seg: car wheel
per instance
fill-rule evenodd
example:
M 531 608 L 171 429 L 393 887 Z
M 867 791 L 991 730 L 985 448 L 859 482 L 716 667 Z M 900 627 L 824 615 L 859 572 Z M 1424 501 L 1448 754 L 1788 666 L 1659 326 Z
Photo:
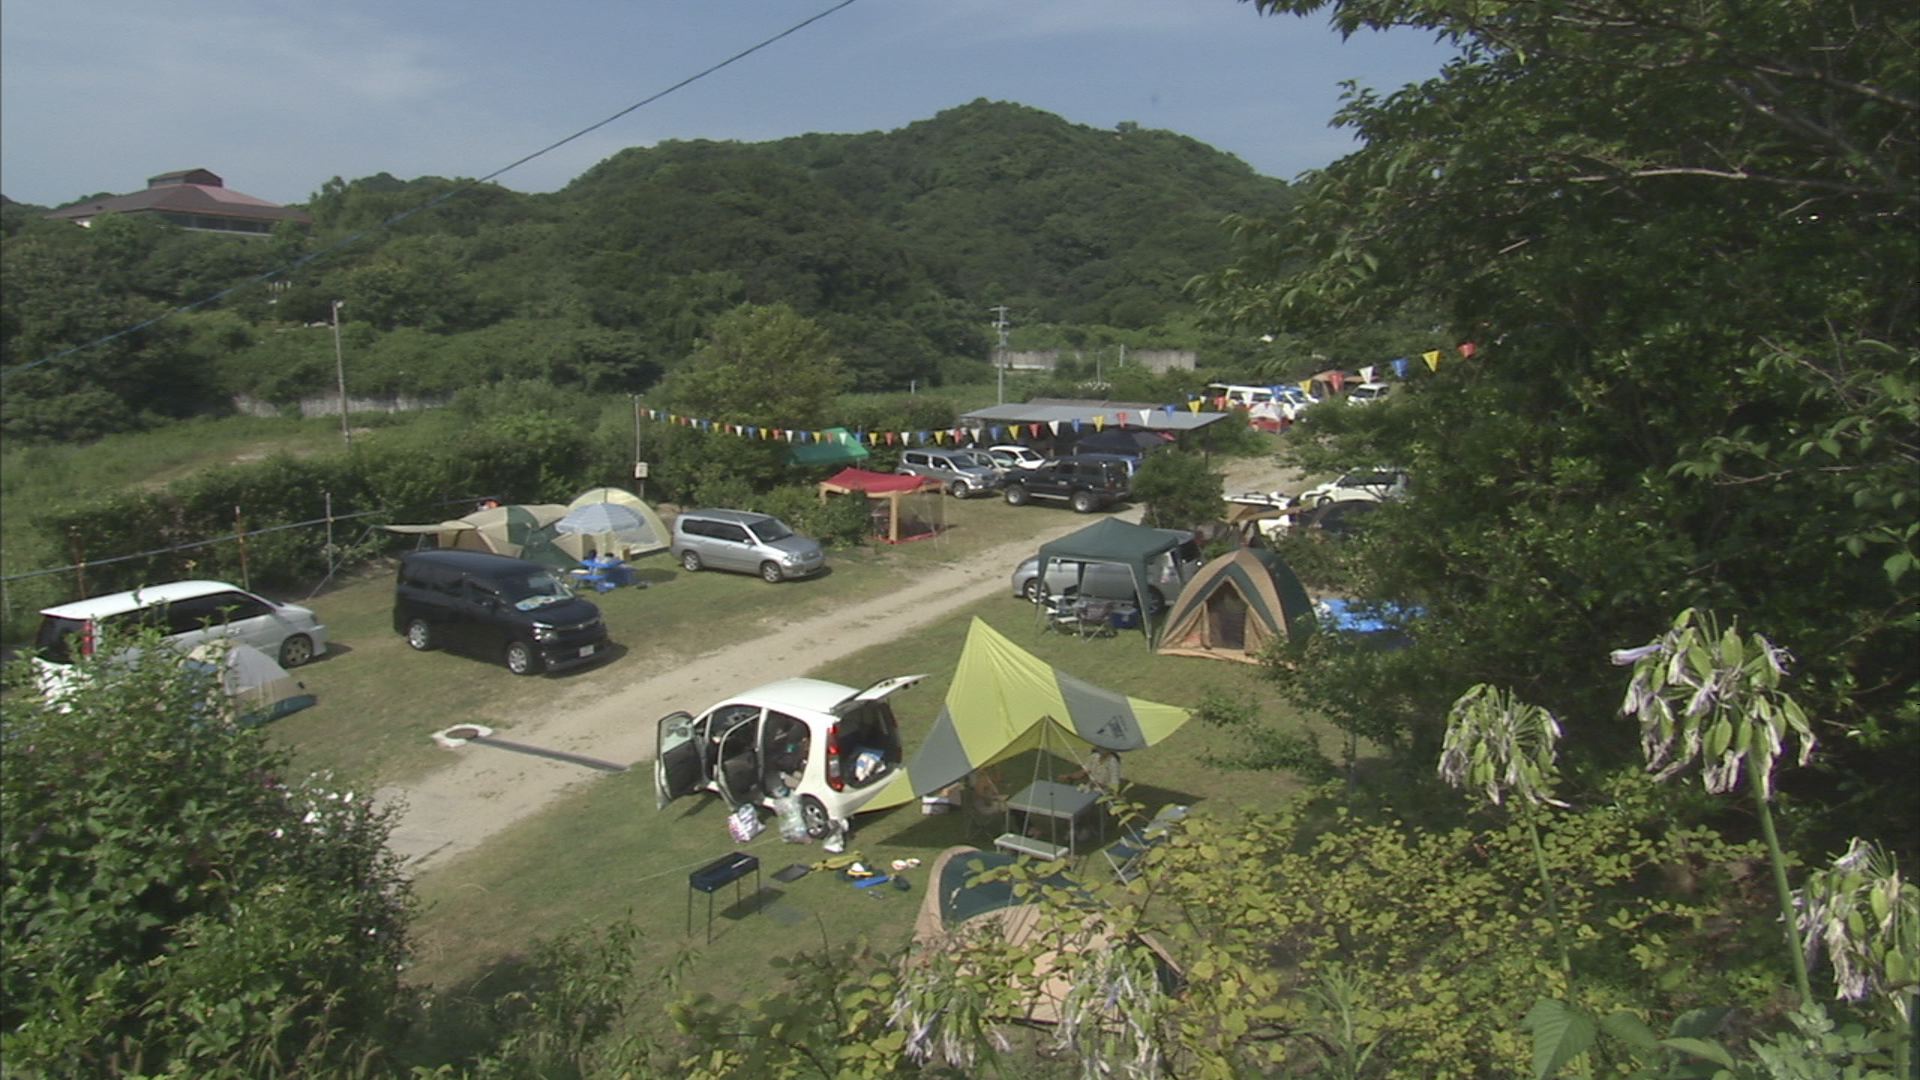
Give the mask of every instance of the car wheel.
M 801 796 L 800 805 L 803 820 L 809 838 L 820 839 L 826 837 L 834 830 L 833 821 L 823 805 L 814 796 Z
M 284 640 L 279 651 L 278 661 L 282 667 L 291 669 L 309 663 L 314 658 L 314 650 L 311 639 L 304 635 L 293 635 Z
M 690 573 L 699 572 L 704 568 L 700 557 L 696 552 L 686 550 L 681 557 L 680 561 L 684 570 Z
M 416 651 L 426 651 L 434 648 L 434 643 L 430 624 L 423 619 L 415 618 L 408 623 L 405 632 L 408 645 Z
M 540 668 L 538 657 L 530 644 L 520 641 L 515 641 L 508 644 L 505 655 L 506 666 L 511 673 L 520 676 L 535 674 Z
M 778 564 L 772 561 L 766 561 L 761 564 L 759 569 L 761 578 L 769 584 L 779 584 L 783 579 L 783 574 Z
M 1072 508 L 1075 512 L 1083 514 L 1092 512 L 1098 508 L 1098 502 L 1091 492 L 1077 492 L 1072 496 L 1071 503 Z
M 1010 505 L 1018 506 L 1025 505 L 1028 501 L 1028 494 L 1023 485 L 1015 484 L 1007 488 L 1005 494 L 1005 501 Z
M 960 480 L 951 480 L 947 486 L 947 493 L 952 497 L 958 499 L 963 499 L 967 498 L 969 494 L 969 490 L 966 484 Z
M 1025 582 L 1021 590 L 1022 596 L 1029 601 L 1037 604 L 1045 601 L 1048 596 L 1048 591 L 1042 578 L 1036 577 Z

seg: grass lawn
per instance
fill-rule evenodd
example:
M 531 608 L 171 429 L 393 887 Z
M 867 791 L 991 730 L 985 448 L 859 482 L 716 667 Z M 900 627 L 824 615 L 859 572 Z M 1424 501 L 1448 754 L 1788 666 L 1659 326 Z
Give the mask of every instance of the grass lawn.
M 416 883 L 427 908 L 415 928 L 418 948 L 414 979 L 457 991 L 517 955 L 536 938 L 631 917 L 643 933 L 643 963 L 664 969 L 684 949 L 702 954 L 687 987 L 727 997 L 767 987 L 770 957 L 863 934 L 880 946 L 905 944 L 926 882 L 924 872 L 908 872 L 915 891 L 857 890 L 830 873 L 815 873 L 787 885 L 770 881 L 770 873 L 792 862 L 811 863 L 825 856 L 819 845 L 784 844 L 773 827 L 742 848 L 762 859 L 761 902 L 733 906 L 731 888 L 717 894 L 713 944 L 704 943 L 706 896 L 695 894 L 692 936 L 686 934 L 688 871 L 737 847 L 727 835 L 724 804 L 709 796 L 694 797 L 656 811 L 650 769 L 600 779 L 473 852 L 425 875 Z M 1079 677 L 1150 700 L 1192 706 L 1211 688 L 1254 697 L 1277 724 L 1299 724 L 1249 665 L 1151 654 L 1137 635 L 1085 641 L 1040 632 L 1027 603 L 1006 597 L 989 600 L 898 643 L 861 652 L 810 674 L 857 686 L 894 674 L 927 672 L 926 681 L 894 698 L 910 757 L 938 712 L 972 617 L 978 616 L 1047 661 Z M 1159 746 L 1126 756 L 1126 777 L 1137 800 L 1151 806 L 1174 800 L 1208 810 L 1274 803 L 1298 788 L 1284 775 L 1213 769 L 1199 760 L 1214 732 L 1192 722 Z M 1000 827 L 963 813 L 923 817 L 913 806 L 858 818 L 851 848 L 876 863 L 915 855 L 926 862 L 952 843 L 988 846 Z M 1009 788 L 1025 785 L 1037 767 L 1030 758 L 1002 766 Z M 1096 853 L 1091 871 L 1105 870 Z
M 459 723 L 481 723 L 508 735 L 519 719 L 573 695 L 589 695 L 678 666 L 706 652 L 908 582 L 920 571 L 1049 527 L 1091 523 L 1094 519 L 1042 506 L 1012 507 L 998 499 L 942 500 L 949 527 L 940 539 L 829 552 L 829 574 L 771 587 L 754 576 L 719 572 L 684 573 L 662 553 L 636 563 L 646 589 L 625 588 L 594 596 L 608 623 L 615 654 L 605 663 L 553 677 L 515 678 L 502 666 L 447 652 L 414 653 L 391 626 L 392 571 L 369 570 L 302 602 L 318 611 L 332 638 L 328 657 L 297 672 L 319 703 L 274 725 L 271 733 L 292 747 L 303 767 L 333 771 L 358 784 L 386 784 L 413 778 L 443 762 L 445 753 L 430 741 L 431 733 Z

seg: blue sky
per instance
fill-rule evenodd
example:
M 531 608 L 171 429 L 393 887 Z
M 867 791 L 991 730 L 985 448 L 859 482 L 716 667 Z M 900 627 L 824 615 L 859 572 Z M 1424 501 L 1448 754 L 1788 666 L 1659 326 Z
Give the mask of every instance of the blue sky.
M 554 0 L 540 4 L 499 0 L 187 0 L 172 4 L 114 0 L 9 0 L 0 7 L 0 194 L 49 207 L 98 192 L 132 192 L 151 174 L 204 166 L 232 188 L 278 202 L 304 201 L 332 176 L 484 176 L 833 6 L 836 0 Z M 978 98 L 1016 102 L 1102 129 L 1126 121 L 1182 133 L 1237 156 L 1263 174 L 1289 179 L 1351 150 L 1350 137 L 1329 127 L 1343 79 L 1385 91 L 1435 74 L 1447 53 L 1419 34 L 1364 35 L 1343 43 L 1321 18 L 1263 18 L 1234 0 L 859 0 L 757 53 L 498 178 L 516 191 L 553 191 L 620 149 L 671 139 L 765 140 L 803 133 L 892 130 Z

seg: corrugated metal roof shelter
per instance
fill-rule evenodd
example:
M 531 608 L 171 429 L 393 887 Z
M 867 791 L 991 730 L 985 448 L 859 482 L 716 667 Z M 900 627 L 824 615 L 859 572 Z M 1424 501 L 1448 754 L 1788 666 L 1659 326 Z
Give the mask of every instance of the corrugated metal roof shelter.
M 1037 399 L 1029 402 L 994 405 L 970 411 L 960 417 L 959 424 L 969 427 L 994 426 L 1025 427 L 1030 435 L 1032 425 L 1043 425 L 1052 436 L 1074 430 L 1092 431 L 1099 420 L 1101 428 L 1132 427 L 1180 433 L 1198 430 L 1224 420 L 1234 419 L 1233 414 L 1176 408 L 1169 411 L 1163 404 L 1128 402 Z

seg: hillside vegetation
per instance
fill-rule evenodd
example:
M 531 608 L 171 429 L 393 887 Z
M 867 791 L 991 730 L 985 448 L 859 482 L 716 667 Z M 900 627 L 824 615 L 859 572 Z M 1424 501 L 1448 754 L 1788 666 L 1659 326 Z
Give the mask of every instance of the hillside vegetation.
M 334 390 L 333 301 L 341 301 L 341 352 L 351 395 L 441 395 L 514 377 L 621 395 L 646 391 L 686 359 L 716 317 L 743 304 L 785 304 L 824 328 L 856 390 L 889 390 L 986 377 L 994 305 L 1007 305 L 1016 324 L 1069 324 L 1074 343 L 1175 344 L 1229 356 L 1224 340 L 1197 331 L 1181 284 L 1225 260 L 1230 238 L 1220 223 L 1229 213 L 1276 214 L 1288 204 L 1288 187 L 1203 144 L 1165 131 L 1090 129 L 1029 108 L 981 100 L 891 133 L 804 136 L 770 143 L 675 142 L 617 153 L 556 194 L 533 195 L 443 178 L 329 180 L 306 206 L 317 222 L 310 232 L 288 227 L 263 244 L 180 232 L 154 223 L 113 217 L 85 231 L 8 207 L 0 338 L 7 368 L 34 363 L 230 289 L 218 301 L 9 377 L 2 429 L 10 439 L 75 440 L 230 408 L 236 394 L 280 405 Z

